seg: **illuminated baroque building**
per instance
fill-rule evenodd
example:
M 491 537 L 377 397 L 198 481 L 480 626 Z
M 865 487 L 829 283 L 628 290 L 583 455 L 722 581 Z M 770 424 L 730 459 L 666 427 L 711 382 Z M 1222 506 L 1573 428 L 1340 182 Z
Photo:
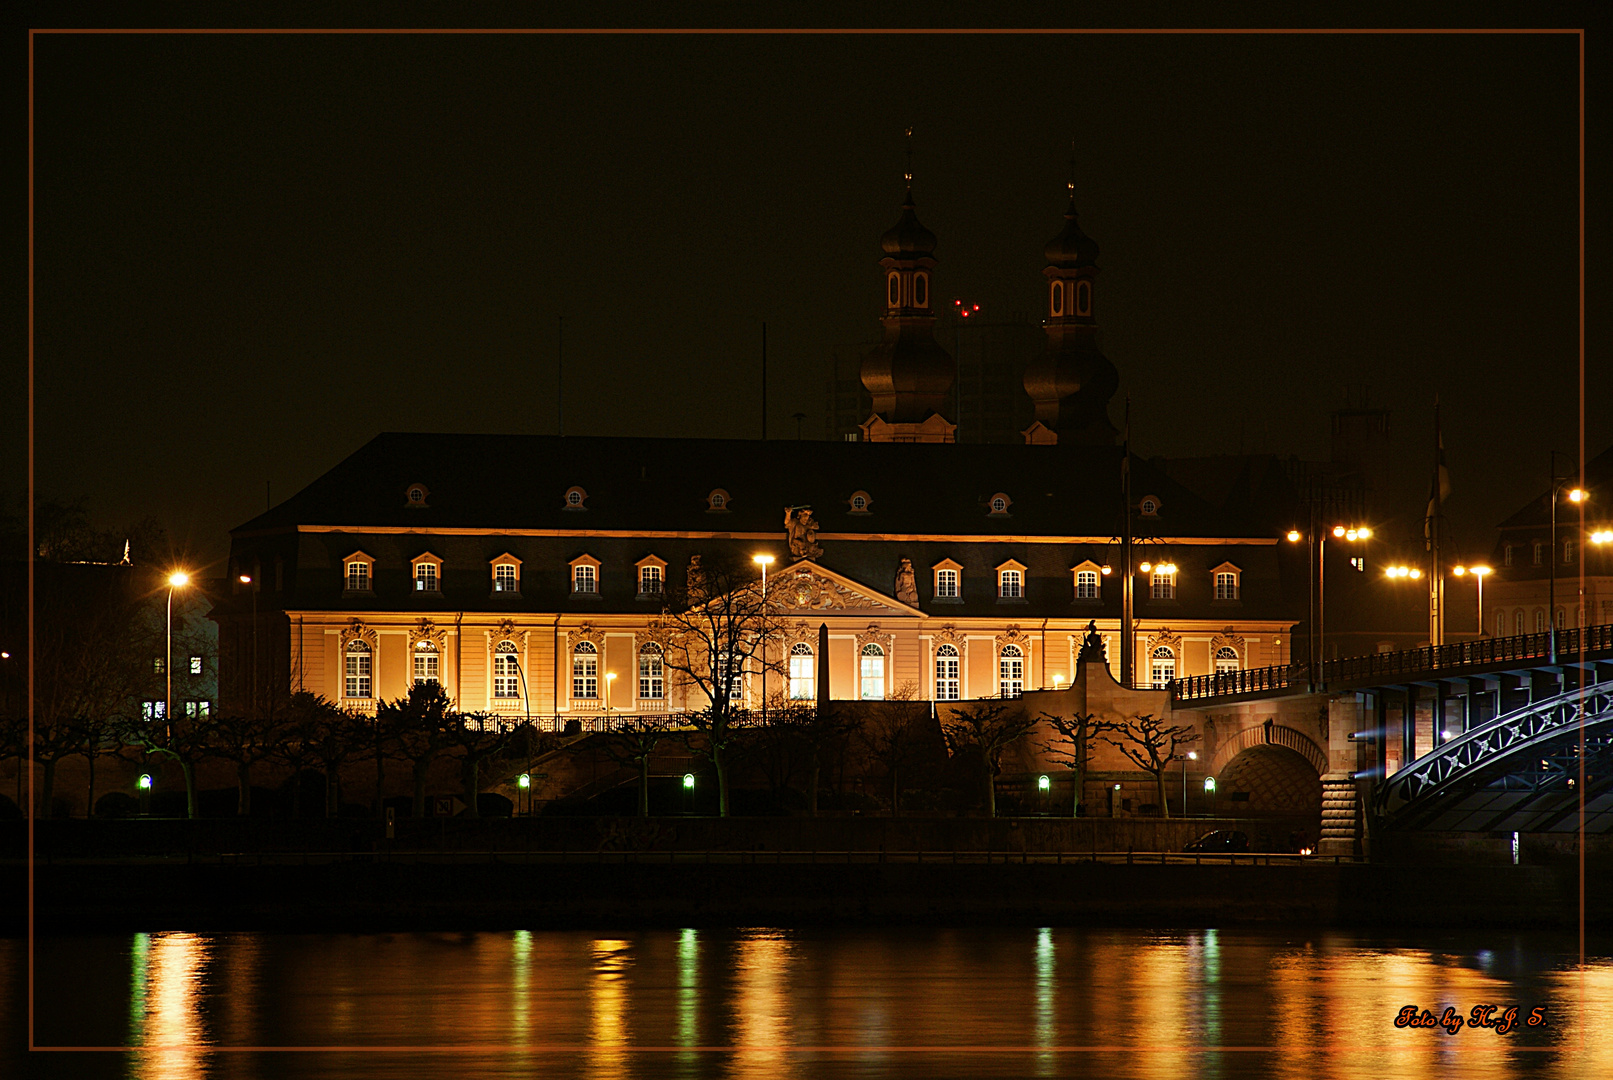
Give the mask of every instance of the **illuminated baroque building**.
M 1016 445 L 951 445 L 956 426 L 954 360 L 935 335 L 934 235 L 919 222 L 910 186 L 897 223 L 882 238 L 883 340 L 863 357 L 860 375 L 872 406 L 856 442 L 746 441 L 384 433 L 289 500 L 233 531 L 231 579 L 252 578 L 219 606 L 225 709 L 246 708 L 251 675 L 246 656 L 254 588 L 264 692 L 312 691 L 356 710 L 402 696 L 416 680 L 438 680 L 461 708 L 558 724 L 608 711 L 637 714 L 701 707 L 670 679 L 652 623 L 703 558 L 769 556 L 778 640 L 768 659 L 769 692 L 813 698 L 819 666 L 827 664 L 830 698 L 951 700 L 1007 696 L 1070 684 L 1085 628 L 1094 622 L 1117 670 L 1121 629 L 1122 452 L 1106 410 L 1118 377 L 1096 345 L 1096 244 L 1076 225 L 1073 189 L 1064 227 L 1045 249 L 1043 349 L 1024 368 L 1034 418 Z M 1283 593 L 1282 551 L 1269 524 L 1235 520 L 1146 461 L 1132 460 L 1132 532 L 1151 571 L 1137 576 L 1134 639 L 1138 683 L 1156 685 L 1185 675 L 1289 663 L 1295 603 Z M 734 691 L 750 707 L 761 704 L 763 670 L 745 670 Z

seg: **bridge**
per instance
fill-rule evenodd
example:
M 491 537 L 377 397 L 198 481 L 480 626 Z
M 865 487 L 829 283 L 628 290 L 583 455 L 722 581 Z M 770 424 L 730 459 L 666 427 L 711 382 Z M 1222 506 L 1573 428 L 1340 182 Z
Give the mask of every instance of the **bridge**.
M 1362 729 L 1345 736 L 1355 746 L 1356 771 L 1324 777 L 1324 787 L 1354 786 L 1380 828 L 1473 832 L 1571 832 L 1579 829 L 1582 800 L 1587 832 L 1613 832 L 1613 624 L 1546 633 L 1470 640 L 1442 646 L 1330 660 L 1321 664 L 1263 668 L 1176 680 L 1171 687 L 1177 708 L 1200 709 L 1313 695 L 1350 696 L 1361 703 Z M 1419 740 L 1419 705 L 1426 723 Z

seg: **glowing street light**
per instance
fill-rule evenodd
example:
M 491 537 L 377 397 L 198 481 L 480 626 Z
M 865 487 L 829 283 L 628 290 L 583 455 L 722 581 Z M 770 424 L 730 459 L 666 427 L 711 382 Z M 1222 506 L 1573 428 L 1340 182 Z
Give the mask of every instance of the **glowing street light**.
M 137 786 L 143 790 L 149 790 L 153 785 L 152 777 L 148 774 L 141 774 L 137 782 Z
M 165 666 L 166 688 L 164 719 L 171 742 L 172 718 L 172 604 L 174 589 L 186 587 L 190 581 L 189 575 L 182 571 L 173 571 L 167 579 L 166 652 Z M 193 817 L 195 808 L 191 805 L 190 810 Z
M 1198 757 L 1196 751 L 1189 751 L 1183 758 L 1182 775 L 1183 791 L 1182 816 L 1187 818 L 1187 761 L 1192 760 L 1196 761 Z
M 607 672 L 605 677 L 606 679 L 606 710 L 608 714 L 611 710 L 611 696 L 612 684 L 617 677 L 616 673 L 611 672 Z
M 1206 795 L 1214 795 L 1216 788 L 1216 780 L 1214 776 L 1207 775 L 1204 780 L 1204 791 Z
M 1295 543 L 1307 538 L 1313 570 L 1308 576 L 1310 584 L 1314 586 L 1312 617 L 1315 648 L 1310 658 L 1313 689 L 1325 685 L 1322 664 L 1325 659 L 1325 545 L 1329 536 L 1349 542 L 1364 542 L 1372 538 L 1373 532 L 1369 526 L 1336 524 L 1329 529 L 1316 530 L 1314 519 L 1308 533 L 1292 527 L 1286 534 L 1286 540 Z
M 1484 578 L 1492 572 L 1491 568 L 1485 565 L 1465 566 L 1459 565 L 1452 568 L 1452 572 L 1455 576 L 1460 577 L 1470 574 L 1475 578 L 1477 589 L 1477 608 L 1478 624 L 1480 636 L 1484 635 L 1483 605 L 1482 600 Z

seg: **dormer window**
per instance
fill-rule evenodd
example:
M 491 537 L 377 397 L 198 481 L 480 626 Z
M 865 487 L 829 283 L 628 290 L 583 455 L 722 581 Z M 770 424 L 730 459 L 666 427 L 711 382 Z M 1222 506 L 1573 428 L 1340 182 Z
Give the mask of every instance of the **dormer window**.
M 441 559 L 429 553 L 425 553 L 412 560 L 411 571 L 415 592 L 436 593 L 440 592 L 440 572 L 442 564 Z
M 1012 560 L 997 567 L 998 587 L 998 600 L 1024 600 L 1024 579 L 1026 566 Z
M 934 575 L 933 596 L 936 601 L 947 603 L 961 603 L 961 565 L 950 559 L 937 564 L 933 568 Z
M 989 516 L 1007 516 L 1012 500 L 1005 494 L 1000 492 L 993 495 L 989 501 Z
M 1075 601 L 1096 601 L 1100 599 L 1101 576 L 1102 568 L 1090 559 L 1072 568 Z
M 857 490 L 848 501 L 850 506 L 850 514 L 866 514 L 870 513 L 871 498 L 865 491 Z
M 1148 495 L 1143 497 L 1139 505 L 1140 514 L 1145 517 L 1154 517 L 1158 515 L 1161 503 L 1156 496 Z
M 583 555 L 571 561 L 572 593 L 579 596 L 597 596 L 599 592 L 599 571 L 601 563 L 591 556 Z
M 520 590 L 520 570 L 521 560 L 506 552 L 493 560 L 491 564 L 492 576 L 492 592 L 502 594 L 518 594 Z
M 564 495 L 564 509 L 571 511 L 579 511 L 586 510 L 585 502 L 588 497 L 587 491 L 579 486 L 574 486 L 567 489 Z
M 638 588 L 637 598 L 641 600 L 659 600 L 664 594 L 666 561 L 652 555 L 639 560 L 635 567 L 637 572 Z
M 719 488 L 711 491 L 707 496 L 708 506 L 708 512 L 728 512 L 731 498 L 726 490 Z
M 351 593 L 367 593 L 372 591 L 373 569 L 374 559 L 363 552 L 355 552 L 343 559 L 345 572 L 344 581 L 344 591 Z
M 1241 569 L 1229 562 L 1225 562 L 1212 570 L 1214 592 L 1215 601 L 1238 601 L 1241 595 Z
M 409 486 L 406 492 L 407 506 L 415 508 L 424 508 L 429 494 L 428 490 L 424 485 L 416 483 Z

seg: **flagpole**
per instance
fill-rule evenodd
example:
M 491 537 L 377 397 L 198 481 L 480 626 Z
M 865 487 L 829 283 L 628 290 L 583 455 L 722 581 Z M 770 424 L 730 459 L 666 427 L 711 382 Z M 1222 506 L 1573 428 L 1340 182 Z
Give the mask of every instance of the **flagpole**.
M 1435 410 L 1435 449 L 1429 527 L 1432 560 L 1429 586 L 1430 590 L 1430 642 L 1433 647 L 1444 645 L 1443 594 L 1443 581 L 1441 569 L 1440 526 L 1442 515 L 1443 488 L 1441 482 L 1441 474 L 1443 463 L 1443 450 L 1439 399 L 1436 391 Z

